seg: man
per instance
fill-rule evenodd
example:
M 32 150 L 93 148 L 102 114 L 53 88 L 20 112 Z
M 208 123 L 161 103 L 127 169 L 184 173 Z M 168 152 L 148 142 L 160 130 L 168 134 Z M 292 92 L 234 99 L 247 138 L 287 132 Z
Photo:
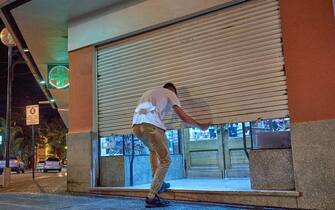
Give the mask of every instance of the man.
M 202 123 L 198 122 L 184 112 L 177 97 L 177 88 L 171 83 L 167 83 L 161 88 L 155 88 L 144 93 L 140 99 L 139 103 L 134 112 L 132 127 L 134 134 L 150 149 L 150 161 L 153 174 L 153 182 L 152 180 L 150 191 L 146 199 L 146 207 L 159 207 L 168 205 L 168 201 L 162 201 L 158 196 L 158 192 L 165 192 L 170 187 L 170 183 L 165 183 L 164 179 L 170 164 L 170 157 L 167 139 L 165 135 L 165 131 L 166 129 L 163 122 L 164 117 L 173 109 L 182 121 L 192 126 L 196 126 L 203 130 L 207 130 L 210 123 Z M 159 162 L 158 164 L 157 158 Z

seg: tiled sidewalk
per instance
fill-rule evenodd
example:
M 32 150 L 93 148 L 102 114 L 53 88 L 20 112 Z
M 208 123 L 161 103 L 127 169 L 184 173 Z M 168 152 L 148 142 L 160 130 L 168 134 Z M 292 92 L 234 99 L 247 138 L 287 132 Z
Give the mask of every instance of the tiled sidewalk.
M 27 209 L 32 210 L 41 210 L 39 209 L 48 210 L 58 210 L 62 209 L 71 210 L 111 209 L 116 210 L 130 210 L 145 209 L 143 199 L 129 198 L 106 197 L 86 195 L 84 196 L 64 195 L 33 193 L 0 193 L 0 210 L 23 210 Z M 171 201 L 171 205 L 164 208 L 158 208 L 156 209 L 177 210 L 230 210 L 255 209 L 262 209 L 264 208 L 244 207 L 227 205 L 192 202 L 181 202 Z

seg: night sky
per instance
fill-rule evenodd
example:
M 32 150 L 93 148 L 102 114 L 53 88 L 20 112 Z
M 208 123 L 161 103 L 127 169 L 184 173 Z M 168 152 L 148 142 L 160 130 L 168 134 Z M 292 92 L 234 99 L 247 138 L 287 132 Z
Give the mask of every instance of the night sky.
M 39 87 L 39 84 L 35 80 L 28 67 L 26 64 L 17 64 L 14 70 L 14 78 L 12 90 L 12 112 L 22 113 L 22 117 L 25 117 L 25 105 L 38 104 L 38 101 L 42 101 L 47 100 L 43 93 Z M 7 80 L 7 47 L 0 41 L 0 117 L 5 118 L 6 114 L 6 102 Z M 50 118 L 58 118 L 60 117 L 57 111 L 51 108 L 50 105 L 40 105 L 40 115 L 43 115 L 43 118 L 49 119 Z M 4 28 L 3 24 L 0 19 L 0 31 Z M 15 56 L 16 61 L 19 56 Z

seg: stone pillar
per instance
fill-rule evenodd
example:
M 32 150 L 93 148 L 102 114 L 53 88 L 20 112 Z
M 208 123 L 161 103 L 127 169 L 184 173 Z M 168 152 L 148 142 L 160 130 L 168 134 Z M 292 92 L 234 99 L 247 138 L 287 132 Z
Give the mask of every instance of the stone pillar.
M 67 141 L 68 151 L 67 155 L 68 161 L 67 175 L 68 187 L 68 191 L 75 192 L 88 192 L 89 188 L 97 185 L 98 173 L 98 139 L 95 127 L 95 101 L 94 96 L 95 88 L 95 66 L 94 62 L 95 58 L 95 47 L 86 47 L 69 53 L 70 80 L 69 97 L 69 132 L 67 136 Z
M 332 0 L 311 0 L 307 1 L 303 0 L 296 0 L 292 1 L 280 0 L 280 10 L 282 25 L 285 66 L 288 88 L 288 102 L 291 121 L 291 137 L 293 164 L 295 176 L 296 190 L 302 193 L 298 200 L 298 207 L 306 209 L 334 209 L 335 205 L 335 137 L 334 133 L 335 129 L 335 98 L 334 96 L 335 84 L 334 80 L 335 76 L 335 25 Z

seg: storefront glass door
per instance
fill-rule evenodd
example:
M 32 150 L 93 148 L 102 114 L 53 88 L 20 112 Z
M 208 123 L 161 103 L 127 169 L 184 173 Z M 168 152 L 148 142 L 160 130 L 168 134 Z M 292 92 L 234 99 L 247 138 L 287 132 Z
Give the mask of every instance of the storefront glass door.
M 206 131 L 201 131 L 200 129 L 194 128 L 184 129 L 183 134 L 183 139 L 185 144 L 185 148 L 186 176 L 189 178 L 203 177 L 204 178 L 236 178 L 249 177 L 249 162 L 244 148 L 242 127 L 242 123 L 233 123 L 224 125 L 212 126 Z M 250 123 L 245 123 L 245 129 L 246 147 L 249 151 L 251 143 L 249 130 L 250 128 Z
M 223 126 L 223 141 L 224 149 L 225 171 L 225 178 L 236 178 L 249 177 L 249 163 L 248 158 L 245 152 L 243 138 L 243 128 L 242 123 L 231 123 Z M 244 123 L 245 127 L 245 134 L 246 146 L 248 152 L 251 146 L 250 129 L 250 123 Z
M 185 150 L 186 174 L 188 178 L 198 177 L 224 178 L 224 163 L 223 148 L 221 130 L 221 126 L 210 126 L 207 131 L 202 131 L 197 128 L 191 128 L 183 130 L 183 137 L 185 144 Z

